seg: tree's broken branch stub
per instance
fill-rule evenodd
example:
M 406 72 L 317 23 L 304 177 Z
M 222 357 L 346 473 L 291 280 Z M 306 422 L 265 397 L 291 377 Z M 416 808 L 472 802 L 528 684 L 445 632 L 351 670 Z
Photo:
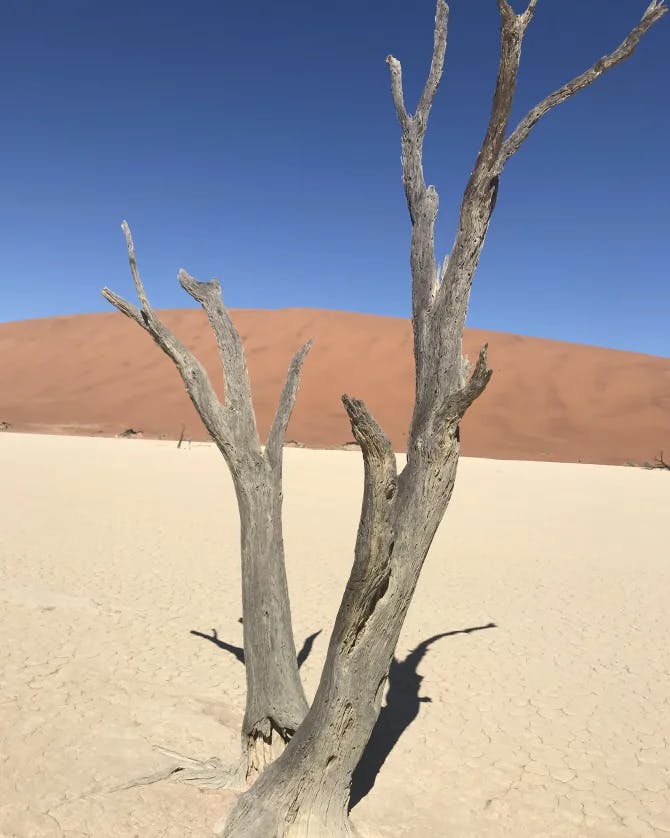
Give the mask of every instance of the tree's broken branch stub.
M 395 455 L 390 441 L 362 401 L 343 395 L 342 401 L 349 417 L 353 434 L 361 448 L 364 465 L 364 487 L 362 509 L 352 571 L 347 588 L 351 594 L 348 605 L 348 624 L 349 643 L 355 643 L 377 603 L 386 591 L 390 575 L 393 550 L 393 533 L 391 521 L 393 506 L 397 490 L 397 469 Z
M 390 55 L 385 58 L 390 70 L 392 94 L 397 116 L 402 128 L 405 129 L 409 124 L 410 118 L 405 108 L 402 78 L 402 68 L 400 62 Z
M 474 401 L 483 393 L 493 373 L 488 366 L 487 357 L 488 343 L 481 348 L 476 364 L 470 377 L 461 388 L 450 394 L 442 407 L 438 409 L 441 422 L 452 425 L 456 427 Z
M 354 436 L 361 448 L 364 465 L 364 486 L 362 508 L 352 570 L 343 602 L 347 620 L 339 620 L 346 636 L 342 641 L 342 650 L 352 647 L 358 640 L 377 604 L 388 588 L 394 544 L 392 518 L 397 487 L 397 471 L 395 455 L 390 441 L 362 401 L 343 395 L 342 400 L 349 417 Z
M 364 460 L 372 460 L 383 462 L 390 459 L 395 465 L 395 459 L 390 441 L 368 410 L 363 401 L 351 397 L 346 394 L 342 396 L 342 401 L 351 423 L 352 432 L 362 451 Z

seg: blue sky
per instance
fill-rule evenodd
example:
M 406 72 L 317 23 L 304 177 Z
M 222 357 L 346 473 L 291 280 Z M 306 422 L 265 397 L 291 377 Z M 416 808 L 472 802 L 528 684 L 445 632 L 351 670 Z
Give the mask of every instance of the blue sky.
M 200 278 L 220 277 L 230 307 L 318 307 L 409 316 L 408 220 L 400 178 L 399 133 L 391 101 L 385 56 L 390 52 L 403 62 L 408 106 L 415 104 L 432 49 L 433 0 L 341 0 L 337 3 L 201 0 L 184 1 L 6 0 L 0 27 L 0 96 L 3 118 L 0 203 L 3 273 L 0 321 L 108 310 L 98 291 L 104 284 L 132 296 L 120 223 L 126 217 L 132 227 L 147 291 L 157 307 L 191 305 L 175 278 L 181 265 Z M 670 15 L 649 33 L 634 56 L 548 116 L 505 170 L 495 215 L 474 286 L 468 324 L 474 326 L 670 356 L 668 252 Z M 426 177 L 441 193 L 437 240 L 440 255 L 451 247 L 460 197 L 486 122 L 496 70 L 498 17 L 495 0 L 453 0 L 445 76 L 433 110 L 425 151 Z M 524 49 L 515 113 L 519 119 L 538 99 L 618 44 L 643 12 L 646 0 L 541 0 Z

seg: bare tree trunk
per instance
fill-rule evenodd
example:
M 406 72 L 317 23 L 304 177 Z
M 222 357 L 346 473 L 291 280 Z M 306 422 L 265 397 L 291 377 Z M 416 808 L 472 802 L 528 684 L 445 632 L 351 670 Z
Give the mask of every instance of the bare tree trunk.
M 523 36 L 532 19 L 537 1 L 532 0 L 523 14 L 516 15 L 506 0 L 497 0 L 501 22 L 501 47 L 499 69 L 488 128 L 462 201 L 458 228 L 451 256 L 438 267 L 434 252 L 434 227 L 438 206 L 437 191 L 423 180 L 422 147 L 431 106 L 441 77 L 446 45 L 448 7 L 443 0 L 438 0 L 432 66 L 414 116 L 405 110 L 400 63 L 389 56 L 393 98 L 402 131 L 403 177 L 412 228 L 411 253 L 414 347 L 416 370 L 416 400 L 409 436 L 407 466 L 397 475 L 394 453 L 386 436 L 360 401 L 342 397 L 365 464 L 364 494 L 353 568 L 339 610 L 317 694 L 307 716 L 283 754 L 238 801 L 229 818 L 216 834 L 231 838 L 321 838 L 354 834 L 347 815 L 351 777 L 377 720 L 391 660 L 424 560 L 451 497 L 459 455 L 459 422 L 473 401 L 483 392 L 491 376 L 484 346 L 470 378 L 460 349 L 471 284 L 497 198 L 499 175 L 507 159 L 517 150 L 539 117 L 631 54 L 644 33 L 664 14 L 666 8 L 654 0 L 636 27 L 617 50 L 540 103 L 505 140 L 518 70 Z
M 422 464 L 395 477 L 395 458 L 388 440 L 368 415 L 364 426 L 371 430 L 368 442 L 362 442 L 366 471 L 363 518 L 359 532 L 354 566 L 336 622 L 322 676 L 311 710 L 292 741 L 289 753 L 268 769 L 252 789 L 243 796 L 223 834 L 227 836 L 331 836 L 353 834 L 348 818 L 349 789 L 352 776 L 377 719 L 392 657 L 424 561 L 453 489 L 458 458 L 458 442 L 452 437 L 440 462 L 432 462 L 427 470 Z M 357 438 L 362 438 L 361 417 L 351 423 Z
M 261 456 L 244 473 L 244 477 L 235 481 L 241 522 L 241 543 L 243 622 L 247 696 L 242 732 L 242 746 L 246 756 L 246 778 L 250 782 L 280 754 L 305 717 L 307 705 L 299 677 L 293 637 L 284 559 L 281 518 L 282 497 L 281 486 L 265 457 Z M 252 470 L 256 472 L 256 479 L 250 481 L 247 476 Z
M 298 670 L 285 568 L 282 528 L 282 461 L 284 437 L 297 394 L 303 363 L 312 342 L 305 344 L 292 358 L 265 449 L 260 445 L 242 341 L 224 305 L 218 281 L 199 282 L 182 270 L 178 273 L 181 286 L 204 308 L 217 340 L 225 380 L 225 398 L 221 404 L 202 365 L 159 318 L 149 302 L 139 274 L 131 232 L 124 221 L 131 271 L 140 303 L 140 309 L 106 288 L 101 292 L 110 303 L 144 329 L 176 365 L 188 394 L 209 433 L 226 460 L 234 483 L 240 513 L 244 641 L 247 688 L 247 703 L 242 730 L 242 771 L 247 782 L 252 782 L 268 763 L 279 755 L 305 716 L 308 708 Z M 218 784 L 221 778 L 212 778 L 209 761 L 204 771 L 209 783 Z M 189 770 L 189 779 L 197 779 L 197 771 Z

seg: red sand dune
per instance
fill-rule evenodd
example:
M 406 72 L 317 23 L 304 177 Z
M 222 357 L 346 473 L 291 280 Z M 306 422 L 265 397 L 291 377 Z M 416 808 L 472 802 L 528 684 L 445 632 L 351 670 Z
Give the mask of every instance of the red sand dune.
M 474 358 L 481 344 L 488 341 L 494 376 L 485 394 L 474 405 L 462 425 L 463 454 L 471 456 L 616 464 L 650 461 L 664 448 L 670 452 L 670 359 L 472 329 L 465 334 L 465 352 Z M 145 437 L 177 438 L 184 423 L 187 437 L 196 440 L 208 438 L 172 364 L 144 332 L 116 312 L 0 324 L 0 422 L 7 422 L 13 431 L 116 435 L 129 427 L 141 431 Z M 364 399 L 399 451 L 404 450 L 413 389 L 413 368 L 410 323 L 403 319 L 321 310 L 289 309 L 273 311 L 237 310 L 231 313 L 244 339 L 261 434 L 266 435 L 290 357 L 309 336 L 315 341 L 305 366 L 303 382 L 287 437 L 311 447 L 336 447 L 351 440 L 351 433 L 339 396 L 345 392 Z M 218 390 L 222 381 L 216 347 L 203 312 L 195 309 L 163 311 L 165 321 L 204 362 Z

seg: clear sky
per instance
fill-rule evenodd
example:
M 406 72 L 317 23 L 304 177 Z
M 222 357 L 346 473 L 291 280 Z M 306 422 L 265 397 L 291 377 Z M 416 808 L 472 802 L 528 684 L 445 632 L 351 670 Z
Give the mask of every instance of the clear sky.
M 408 219 L 400 177 L 399 132 L 391 100 L 385 56 L 391 52 L 403 63 L 408 107 L 414 105 L 431 57 L 434 0 L 341 0 L 337 2 L 246 0 L 115 0 L 5 0 L 0 16 L 0 95 L 3 117 L 0 201 L 2 268 L 0 321 L 110 309 L 98 292 L 104 284 L 132 296 L 120 221 L 129 219 L 147 291 L 157 308 L 193 304 L 175 280 L 181 266 L 200 278 L 220 277 L 230 307 L 318 307 L 409 316 Z M 546 117 L 504 172 L 498 202 L 473 291 L 468 325 L 670 356 L 670 277 L 668 251 L 670 14 L 650 31 L 634 56 Z M 451 248 L 459 200 L 487 120 L 498 57 L 496 0 L 453 0 L 445 75 L 433 109 L 425 151 L 426 178 L 441 194 L 437 239 L 440 255 Z M 643 12 L 647 0 L 541 0 L 525 41 L 515 112 L 517 120 L 541 97 L 618 44 Z

